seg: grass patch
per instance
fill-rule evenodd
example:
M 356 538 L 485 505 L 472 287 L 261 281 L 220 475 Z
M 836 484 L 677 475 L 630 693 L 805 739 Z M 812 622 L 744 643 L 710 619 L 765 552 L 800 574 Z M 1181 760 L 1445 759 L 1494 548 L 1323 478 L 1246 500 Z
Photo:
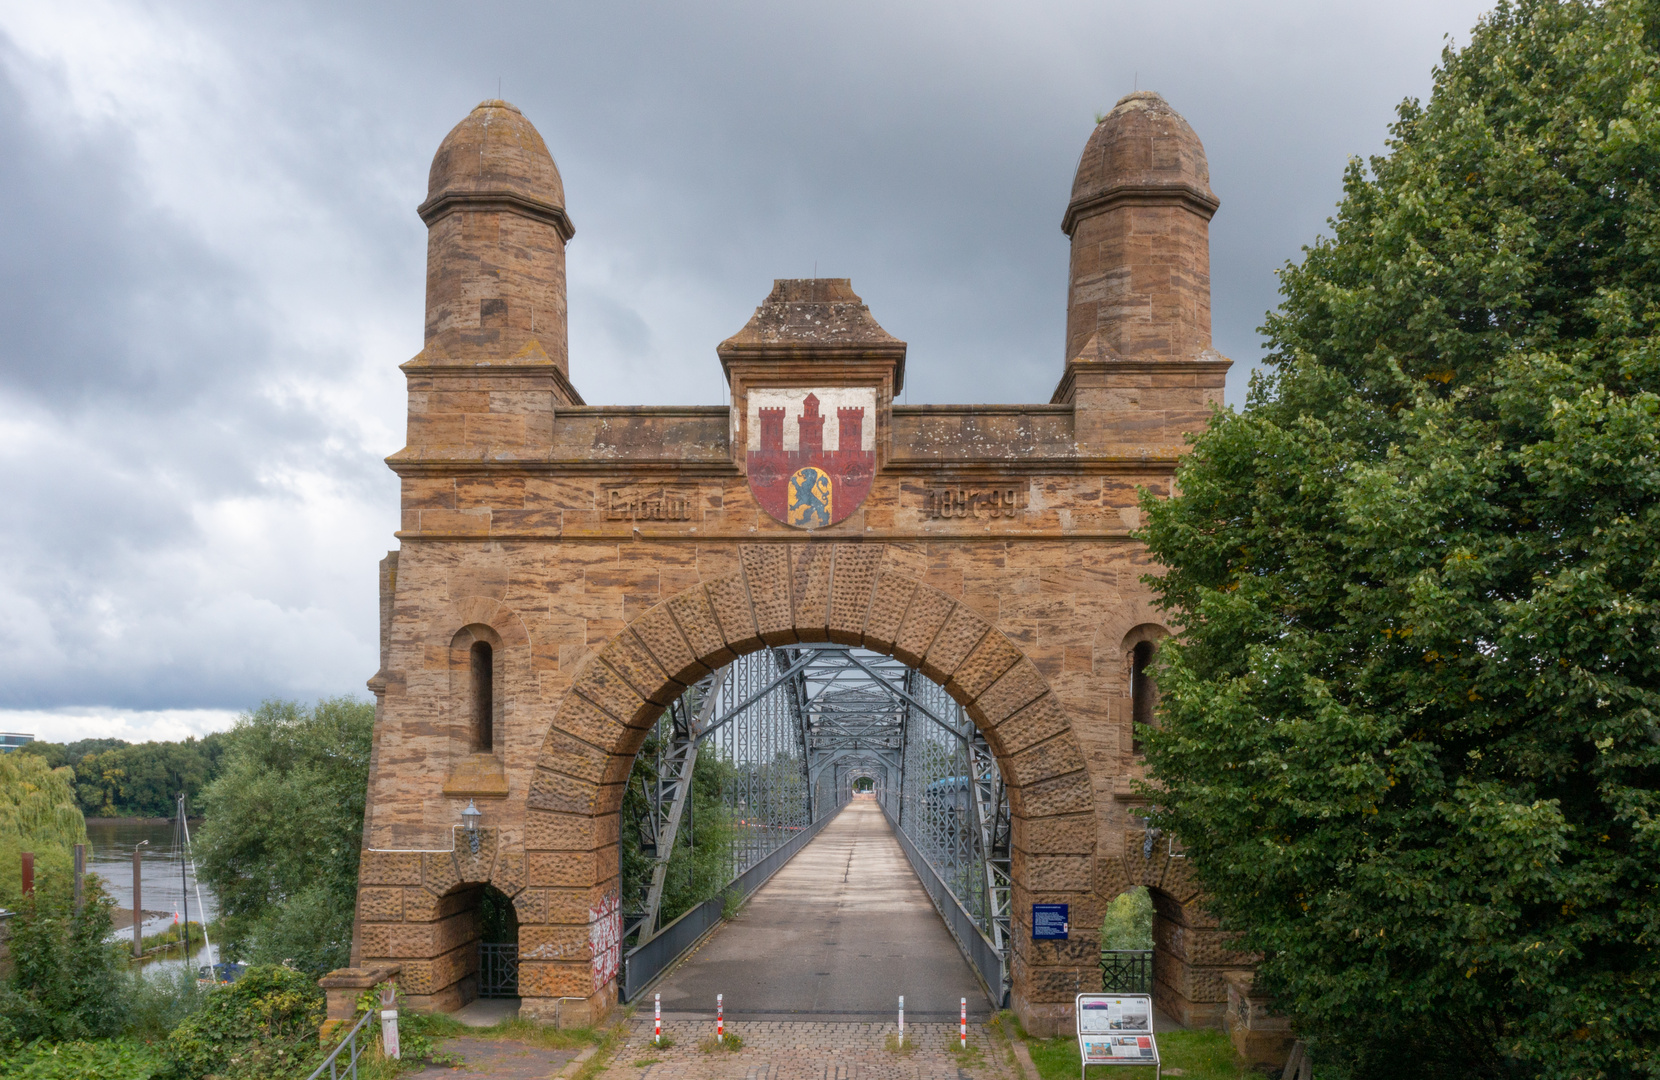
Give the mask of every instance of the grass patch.
M 985 1060 L 981 1047 L 971 1043 L 966 1048 L 962 1046 L 957 1036 L 952 1036 L 947 1044 L 950 1051 L 961 1069 L 977 1069 L 984 1066 Z
M 738 1051 L 743 1047 L 742 1037 L 732 1033 L 727 1033 L 722 1039 L 712 1035 L 699 1042 L 698 1047 L 703 1053 L 729 1053 Z
M 642 1068 L 659 1063 L 661 1059 L 653 1058 L 648 1058 L 644 1059 L 639 1059 L 632 1062 L 632 1067 Z
M 891 1032 L 887 1035 L 884 1046 L 887 1051 L 904 1056 L 909 1056 L 914 1054 L 916 1048 L 914 1039 L 908 1038 L 902 1041 L 896 1032 Z
M 559 1028 L 516 1016 L 484 1029 L 467 1029 L 475 1036 L 509 1039 L 526 1043 L 545 1049 L 579 1049 L 602 1042 L 605 1036 L 591 1027 L 579 1028 Z
M 1162 1033 L 1157 1037 L 1164 1074 L 1181 1076 L 1193 1080 L 1260 1080 L 1260 1074 L 1250 1070 L 1237 1060 L 1231 1043 L 1223 1032 L 1211 1029 Z M 1073 1080 L 1080 1075 L 1081 1062 L 1076 1037 L 1068 1036 L 1045 1040 L 1027 1037 L 1027 1046 L 1042 1080 Z M 1112 1080 L 1139 1080 L 1153 1077 L 1156 1071 L 1150 1066 L 1113 1066 L 1109 1075 Z
M 620 1022 L 607 1029 L 599 1039 L 596 1049 L 588 1061 L 587 1060 L 570 1080 L 592 1080 L 607 1068 L 611 1058 L 625 1041 L 628 1034 L 626 1019 L 632 1013 L 632 1009 L 624 1016 L 624 1022 Z M 670 1041 L 665 1037 L 665 1043 Z

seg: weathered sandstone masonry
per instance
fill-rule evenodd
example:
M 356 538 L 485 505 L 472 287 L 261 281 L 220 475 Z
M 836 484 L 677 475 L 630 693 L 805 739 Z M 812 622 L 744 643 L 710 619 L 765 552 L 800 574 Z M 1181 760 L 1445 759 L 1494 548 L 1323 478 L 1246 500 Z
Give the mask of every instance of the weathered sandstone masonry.
M 746 326 L 716 350 L 731 387 L 731 407 L 587 407 L 567 378 L 563 245 L 573 235 L 557 170 L 531 125 L 510 105 L 486 101 L 444 141 L 421 212 L 430 227 L 427 348 L 404 366 L 410 391 L 407 445 L 387 460 L 402 482 L 401 546 L 382 563 L 382 667 L 372 681 L 378 714 L 353 962 L 396 965 L 417 1006 L 454 1009 L 475 993 L 478 892 L 488 883 L 512 898 L 519 919 L 523 1012 L 569 1024 L 595 1022 L 616 1002 L 615 959 L 600 929 L 617 905 L 620 787 L 649 723 L 679 692 L 710 670 L 764 644 L 833 640 L 890 653 L 948 688 L 986 733 L 1010 786 L 1014 825 L 1013 1006 L 1033 1032 L 1066 1025 L 1074 992 L 1097 981 L 1095 932 L 1107 901 L 1136 883 L 1155 889 L 1157 997 L 1165 1010 L 1190 1022 L 1218 1022 L 1228 999 L 1223 973 L 1250 965 L 1227 950 L 1175 848 L 1146 843 L 1134 790 L 1130 683 L 1136 648 L 1169 632 L 1140 578 L 1154 569 L 1133 539 L 1139 487 L 1166 493 L 1177 456 L 1220 398 L 1228 362 L 1210 350 L 1207 224 L 1215 209 L 1199 139 L 1156 94 L 1124 100 L 1092 135 L 1064 223 L 1074 242 L 1066 363 L 1050 405 L 900 406 L 906 345 L 884 332 L 845 279 L 779 281 Z M 875 415 L 846 430 L 875 432 L 875 469 L 868 496 L 847 518 L 816 531 L 788 527 L 760 509 L 746 474 L 750 393 L 795 388 L 874 395 Z M 1034 901 L 1072 904 L 1072 940 L 1032 942 L 1028 918 Z M 478 853 L 464 840 L 459 812 L 472 799 L 485 815 Z M 488 664 L 489 740 L 480 742 L 475 684 Z

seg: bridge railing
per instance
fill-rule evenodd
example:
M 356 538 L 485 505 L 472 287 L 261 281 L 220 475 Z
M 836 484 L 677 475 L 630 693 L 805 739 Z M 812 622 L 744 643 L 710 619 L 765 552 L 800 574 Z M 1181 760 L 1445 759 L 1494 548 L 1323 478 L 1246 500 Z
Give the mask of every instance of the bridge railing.
M 883 811 L 893 825 L 895 834 L 901 847 L 937 910 L 985 989 L 994 1008 L 1007 1008 L 1010 984 L 1005 959 L 991 940 L 980 928 L 976 919 L 957 898 L 936 869 L 918 850 L 915 844 L 884 805 Z
M 370 1009 L 365 1012 L 336 1047 L 306 1080 L 320 1080 L 326 1069 L 330 1080 L 339 1080 L 342 1075 L 357 1080 L 358 1074 L 357 1064 L 362 1055 L 373 1042 L 373 1033 L 364 1034 L 364 1030 L 371 1020 L 377 1016 L 378 1010 Z M 340 1059 L 343 1052 L 348 1056 L 343 1064 Z
M 689 909 L 663 928 L 655 937 L 625 954 L 618 995 L 623 1002 L 632 1001 L 677 959 L 721 922 L 728 899 L 734 897 L 740 902 L 746 900 L 814 838 L 844 805 L 844 801 L 825 809 L 816 821 L 795 833 L 793 837 L 750 866 L 718 895 Z

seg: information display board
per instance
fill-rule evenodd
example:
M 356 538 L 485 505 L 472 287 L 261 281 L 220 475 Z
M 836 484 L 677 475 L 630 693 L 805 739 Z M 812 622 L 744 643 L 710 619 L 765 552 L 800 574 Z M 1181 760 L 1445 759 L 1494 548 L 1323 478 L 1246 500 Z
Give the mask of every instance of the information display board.
M 1032 940 L 1067 940 L 1069 936 L 1069 904 L 1054 904 L 1034 903 L 1032 907 Z
M 1153 1024 L 1153 1002 L 1149 995 L 1079 994 L 1074 1003 L 1083 1074 L 1090 1065 L 1152 1065 L 1158 1077 L 1162 1072 Z

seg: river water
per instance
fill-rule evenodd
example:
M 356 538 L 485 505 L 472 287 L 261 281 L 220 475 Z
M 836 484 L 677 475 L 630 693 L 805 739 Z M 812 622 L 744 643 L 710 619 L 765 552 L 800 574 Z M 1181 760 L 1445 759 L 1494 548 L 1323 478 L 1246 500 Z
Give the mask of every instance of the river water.
M 118 940 L 131 940 L 130 919 L 133 895 L 132 856 L 135 848 L 140 851 L 140 875 L 144 913 L 142 932 L 149 935 L 168 929 L 185 911 L 184 899 L 188 891 L 189 920 L 196 922 L 211 922 L 218 914 L 217 900 L 205 885 L 199 887 L 195 874 L 184 867 L 175 842 L 175 823 L 140 819 L 121 819 L 88 822 L 88 872 L 99 875 L 117 910 L 117 925 L 128 927 L 117 932 Z M 194 962 L 200 965 L 217 960 L 217 945 L 211 958 L 195 953 Z M 178 963 L 176 951 L 173 960 L 160 962 L 170 965 Z

